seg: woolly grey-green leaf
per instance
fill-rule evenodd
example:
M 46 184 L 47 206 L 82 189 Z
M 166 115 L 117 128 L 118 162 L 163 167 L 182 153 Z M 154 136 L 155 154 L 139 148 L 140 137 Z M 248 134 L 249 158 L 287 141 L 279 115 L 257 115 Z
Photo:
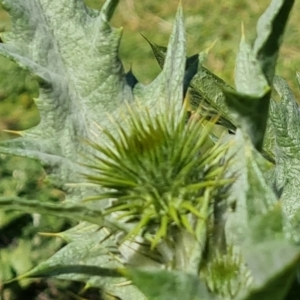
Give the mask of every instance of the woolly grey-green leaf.
M 241 38 L 239 51 L 236 58 L 235 73 L 235 82 L 236 90 L 240 93 L 253 96 L 260 97 L 264 95 L 269 85 L 262 71 L 258 60 L 256 59 L 255 54 L 250 45 L 246 42 L 245 37 L 242 31 L 242 38 Z
M 185 64 L 185 53 L 186 49 L 185 33 L 182 10 L 181 6 L 179 6 L 177 12 L 173 29 L 170 38 L 169 45 L 166 55 L 164 52 L 165 58 L 165 62 L 162 71 L 154 81 L 147 86 L 138 83 L 134 88 L 134 95 L 139 102 L 146 103 L 150 108 L 157 106 L 154 110 L 158 111 L 162 108 L 164 109 L 170 105 L 177 108 L 178 112 L 181 108 L 183 90 L 183 84 Z
M 87 287 L 98 287 L 103 289 L 104 296 L 107 292 L 112 295 L 120 297 L 125 300 L 144 300 L 143 295 L 133 286 L 126 282 L 127 280 L 121 275 L 117 269 L 123 267 L 121 261 L 117 259 L 118 252 L 114 235 L 112 235 L 107 231 L 94 228 L 87 232 L 78 229 L 76 238 L 49 259 L 43 262 L 33 269 L 16 279 L 20 279 L 37 277 L 54 276 L 63 279 L 79 281 L 85 282 Z
M 84 138 L 92 138 L 91 130 L 94 122 L 102 123 L 106 118 L 106 112 L 113 113 L 124 100 L 129 101 L 133 98 L 130 87 L 126 83 L 122 65 L 118 57 L 118 49 L 122 31 L 111 27 L 108 22 L 118 1 L 108 0 L 101 11 L 94 11 L 87 9 L 82 1 L 44 1 L 40 0 L 28 1 L 13 0 L 2 2 L 12 17 L 12 31 L 5 36 L 6 44 L 0 44 L 0 53 L 12 59 L 35 75 L 39 81 L 40 89 L 39 97 L 35 102 L 40 112 L 41 120 L 37 126 L 22 133 L 20 138 L 1 143 L 1 152 L 19 155 L 38 159 L 44 166 L 48 167 L 53 182 L 59 187 L 73 194 L 73 199 L 80 200 L 82 193 L 86 194 L 88 189 L 68 187 L 65 183 L 82 181 L 78 173 L 84 170 L 76 164 L 82 160 L 81 152 L 86 152 L 84 144 L 79 139 Z
M 298 198 L 300 182 L 300 169 L 299 165 L 300 159 L 299 151 L 300 135 L 298 129 L 300 125 L 300 113 L 299 106 L 286 82 L 281 78 L 276 76 L 274 79 L 274 86 L 277 93 L 279 94 L 281 101 L 279 102 L 272 101 L 270 116 L 276 137 L 275 142 L 276 140 L 276 185 L 277 189 L 283 189 L 281 199 L 285 213 L 290 217 L 300 208 L 300 203 Z
M 272 85 L 278 53 L 289 14 L 292 8 L 294 1 L 272 1 L 270 5 L 258 21 L 257 30 L 257 37 L 253 49 L 245 41 L 244 32 L 241 40 L 240 49 L 236 61 L 235 80 L 236 88 L 239 94 L 224 91 L 227 103 L 237 114 L 237 121 L 241 127 L 250 137 L 256 148 L 261 152 L 267 123 L 270 98 L 271 94 L 270 86 Z
M 236 179 L 231 189 L 230 195 L 228 200 L 234 208 L 232 212 L 228 212 L 228 220 L 226 226 L 226 232 L 228 239 L 233 239 L 234 244 L 239 244 L 243 239 L 250 220 L 256 215 L 259 215 L 267 212 L 277 201 L 276 195 L 268 184 L 264 175 L 267 172 L 274 166 L 264 159 L 261 155 L 253 146 L 248 137 L 245 137 L 239 129 L 236 135 L 233 139 L 233 145 L 228 154 L 229 156 L 234 155 L 234 164 L 230 165 L 229 171 Z
M 211 72 L 203 66 L 199 66 L 197 74 L 193 78 L 191 82 L 191 101 L 193 106 L 197 108 L 198 107 L 204 106 L 204 116 L 206 112 L 210 118 L 211 114 L 209 113 L 210 109 L 213 113 L 212 117 L 215 115 L 220 116 L 220 124 L 231 130 L 235 130 L 234 119 L 229 110 L 227 104 L 226 106 L 225 97 L 223 93 L 223 89 L 230 90 L 234 91 L 234 89 L 220 78 Z
M 240 164 L 236 165 L 237 171 L 239 178 L 233 187 L 232 197 L 236 193 L 236 210 L 229 215 L 229 222 L 226 229 L 228 239 L 233 234 L 233 240 L 240 250 L 252 280 L 252 283 L 248 287 L 244 286 L 237 299 L 284 299 L 289 288 L 295 278 L 300 257 L 300 249 L 293 244 L 292 237 L 293 233 L 286 221 L 281 204 L 277 199 L 276 195 L 266 181 L 264 175 L 271 166 L 252 146 L 248 140 L 248 149 L 242 154 L 236 157 L 240 163 L 244 159 L 246 162 L 246 168 Z M 243 191 L 237 187 L 242 185 L 249 188 Z M 236 139 L 243 136 L 238 133 Z M 238 144 L 236 146 L 238 150 L 242 145 Z M 244 174 L 240 170 L 245 170 L 248 174 Z M 234 228 L 234 226 L 239 226 L 239 228 Z
M 197 55 L 187 58 L 186 62 L 185 79 L 190 79 L 184 83 L 184 91 L 185 93 L 190 85 L 190 88 L 188 92 L 188 100 L 192 111 L 199 111 L 202 115 L 210 119 L 216 116 L 219 116 L 218 123 L 235 132 L 236 127 L 233 123 L 232 118 L 229 113 L 227 105 L 225 103 L 225 98 L 222 91 L 222 88 L 233 89 L 221 79 L 212 73 L 207 69 L 201 65 L 205 51 Z M 164 47 L 147 40 L 152 48 L 155 57 L 162 69 L 164 65 L 167 47 Z M 189 78 L 190 71 L 192 71 L 193 77 Z
M 251 249 L 246 257 L 246 261 L 255 281 L 245 296 L 238 297 L 238 299 L 245 300 L 267 300 L 271 299 L 278 300 L 282 300 L 286 299 L 286 295 L 293 281 L 296 277 L 297 268 L 300 257 L 299 249 L 291 245 L 287 242 L 281 241 L 270 241 L 270 240 L 260 245 L 254 245 L 249 249 Z
M 260 64 L 263 72 L 271 86 L 274 77 L 276 64 L 280 47 L 283 40 L 283 36 L 289 16 L 295 1 L 293 0 L 272 0 L 270 4 L 266 10 L 262 15 L 259 20 L 257 26 L 257 37 L 255 41 L 253 49 L 255 53 L 256 57 Z
M 226 98 L 226 102 L 235 115 L 236 123 L 244 132 L 249 135 L 252 142 L 256 148 L 260 151 L 262 150 L 263 142 L 267 123 L 270 97 L 271 95 L 271 90 L 263 73 L 259 62 L 256 58 L 254 52 L 245 40 L 244 33 L 243 33 L 240 44 L 240 48 L 236 59 L 235 74 L 235 83 L 237 92 L 224 89 L 223 92 Z

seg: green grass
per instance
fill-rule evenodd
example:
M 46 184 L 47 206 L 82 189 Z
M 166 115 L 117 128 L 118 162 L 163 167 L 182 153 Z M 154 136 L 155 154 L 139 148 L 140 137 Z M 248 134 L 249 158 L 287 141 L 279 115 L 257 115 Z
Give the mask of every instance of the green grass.
M 244 23 L 246 36 L 249 41 L 253 40 L 255 36 L 255 25 L 258 18 L 270 2 L 265 0 L 257 2 L 236 0 L 213 2 L 208 0 L 196 1 L 187 0 L 183 2 L 188 44 L 188 54 L 192 55 L 211 45 L 215 41 L 217 42 L 211 51 L 206 64 L 214 72 L 230 83 L 233 83 L 235 55 L 238 50 L 241 33 L 241 24 Z M 172 26 L 173 18 L 176 11 L 177 1 L 161 2 L 156 0 L 152 1 L 128 1 L 121 1 L 117 14 L 112 21 L 115 26 L 124 26 L 124 36 L 121 46 L 121 56 L 127 69 L 132 65 L 134 71 L 140 80 L 146 82 L 154 78 L 159 70 L 156 65 L 149 47 L 139 33 L 143 33 L 148 38 L 159 44 L 166 45 Z M 288 28 L 278 65 L 277 72 L 288 80 L 292 87 L 296 89 L 295 71 L 300 64 L 300 58 L 297 54 L 298 41 L 299 37 L 298 22 L 300 15 L 300 3 L 296 2 Z

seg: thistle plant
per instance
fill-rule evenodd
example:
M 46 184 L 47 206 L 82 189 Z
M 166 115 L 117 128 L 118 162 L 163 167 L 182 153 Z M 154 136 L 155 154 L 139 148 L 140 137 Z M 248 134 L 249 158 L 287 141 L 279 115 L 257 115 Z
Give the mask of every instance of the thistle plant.
M 273 76 L 285 26 L 294 1 L 273 0 L 258 22 L 256 39 L 252 47 L 247 43 L 243 32 L 236 64 L 235 88 L 231 87 L 203 66 L 204 51 L 187 59 L 185 51 L 185 38 L 182 10 L 179 6 L 168 47 L 149 42 L 163 70 L 149 86 L 140 84 L 131 71 L 125 75 L 118 53 L 122 30 L 113 28 L 108 24 L 119 1 L 107 0 L 101 11 L 88 9 L 81 0 L 66 1 L 34 0 L 8 0 L 2 2 L 12 18 L 12 31 L 3 35 L 0 53 L 10 58 L 35 75 L 40 87 L 39 98 L 34 100 L 41 114 L 41 121 L 35 128 L 16 133 L 21 137 L 1 143 L 0 152 L 8 154 L 19 155 L 39 160 L 49 175 L 48 179 L 65 193 L 65 203 L 41 202 L 37 200 L 0 196 L 0 208 L 21 210 L 31 213 L 50 214 L 79 221 L 78 225 L 60 233 L 43 233 L 61 238 L 68 243 L 53 256 L 14 280 L 36 277 L 54 277 L 85 282 L 87 288 L 100 287 L 103 299 L 242 299 L 290 299 L 291 287 L 297 285 L 296 277 L 300 255 L 299 249 L 297 184 L 298 176 L 298 107 L 284 79 Z M 227 129 L 221 136 L 213 132 L 216 122 Z M 273 85 L 281 98 L 279 104 L 270 98 Z
M 136 236 L 142 230 L 151 243 L 153 249 L 161 239 L 171 238 L 170 232 L 174 226 L 178 229 L 185 229 L 197 238 L 201 235 L 209 214 L 209 208 L 213 199 L 222 199 L 222 188 L 231 181 L 223 178 L 225 173 L 225 166 L 222 160 L 225 156 L 227 146 L 217 144 L 206 149 L 204 147 L 209 138 L 210 126 L 203 125 L 203 121 L 192 119 L 186 123 L 186 113 L 180 112 L 179 120 L 175 120 L 176 111 L 171 107 L 167 116 L 164 111 L 154 116 L 142 106 L 138 106 L 138 108 L 132 109 L 128 106 L 128 112 L 124 122 L 115 121 L 117 136 L 113 136 L 110 131 L 103 129 L 103 133 L 111 144 L 107 147 L 92 142 L 93 148 L 97 151 L 94 164 L 87 166 L 96 171 L 96 175 L 87 175 L 88 180 L 107 189 L 102 193 L 92 197 L 96 200 L 114 199 L 109 207 L 105 208 L 105 214 L 120 212 L 117 219 L 129 221 L 134 220 L 139 220 L 137 225 L 129 232 L 128 236 Z

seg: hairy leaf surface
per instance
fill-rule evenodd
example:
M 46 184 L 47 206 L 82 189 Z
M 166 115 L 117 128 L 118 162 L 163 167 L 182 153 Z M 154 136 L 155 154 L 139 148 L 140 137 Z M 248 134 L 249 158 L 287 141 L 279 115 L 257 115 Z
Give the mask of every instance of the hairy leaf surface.
M 275 143 L 276 141 L 276 186 L 278 190 L 283 189 L 282 197 L 283 207 L 288 216 L 293 218 L 293 214 L 300 208 L 299 195 L 299 189 L 300 183 L 299 179 L 300 171 L 299 163 L 300 159 L 299 151 L 300 133 L 299 135 L 300 117 L 300 113 L 299 106 L 286 82 L 281 78 L 276 76 L 274 79 L 274 86 L 282 101 L 278 102 L 272 101 L 271 106 L 271 119 L 276 135 Z
M 118 1 L 114 0 L 108 0 L 101 11 L 94 11 L 87 8 L 82 1 L 73 1 L 13 0 L 2 2 L 12 17 L 13 30 L 4 36 L 5 44 L 0 44 L 0 53 L 10 58 L 35 75 L 39 83 L 40 89 L 39 97 L 35 102 L 40 112 L 41 120 L 37 126 L 21 133 L 19 138 L 1 143 L 1 152 L 25 156 L 38 159 L 48 170 L 52 174 L 51 178 L 56 185 L 66 191 L 73 193 L 73 199 L 80 199 L 84 189 L 67 187 L 64 183 L 81 181 L 78 173 L 83 169 L 76 164 L 82 160 L 80 152 L 85 152 L 85 146 L 79 139 L 84 138 L 92 138 L 91 130 L 94 122 L 103 122 L 106 118 L 106 112 L 113 113 L 123 101 L 130 101 L 132 97 L 131 89 L 126 83 L 122 65 L 118 57 L 118 49 L 122 31 L 111 27 L 108 22 Z

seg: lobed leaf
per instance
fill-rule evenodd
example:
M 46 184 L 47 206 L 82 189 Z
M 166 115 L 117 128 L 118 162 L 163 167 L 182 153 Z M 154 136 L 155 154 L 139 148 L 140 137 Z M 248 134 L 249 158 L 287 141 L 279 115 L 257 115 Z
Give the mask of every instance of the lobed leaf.
M 290 217 L 299 209 L 300 205 L 298 200 L 299 174 L 300 174 L 299 163 L 300 158 L 299 153 L 300 134 L 298 129 L 300 125 L 300 112 L 299 107 L 290 89 L 285 81 L 279 77 L 274 77 L 274 88 L 281 98 L 280 102 L 272 101 L 271 108 L 270 117 L 273 125 L 276 138 L 275 140 L 276 144 L 276 187 L 283 190 L 281 197 L 285 213 Z
M 258 21 L 257 28 L 257 37 L 253 49 L 245 42 L 244 32 L 242 35 L 239 52 L 236 61 L 235 82 L 238 94 L 224 91 L 227 103 L 237 114 L 237 121 L 241 127 L 250 137 L 255 147 L 260 151 L 262 150 L 263 142 L 267 124 L 268 115 L 271 93 L 270 86 L 272 85 L 277 58 L 283 35 L 285 26 L 287 22 L 289 14 L 292 8 L 294 1 L 286 1 L 272 1 L 268 8 Z
M 185 62 L 185 44 L 186 44 L 182 10 L 180 4 L 177 11 L 173 28 L 170 38 L 168 50 L 164 53 L 165 61 L 162 72 L 159 75 L 152 83 L 147 86 L 137 84 L 134 89 L 134 94 L 138 101 L 143 103 L 147 103 L 151 108 L 155 106 L 154 111 L 159 111 L 162 109 L 166 109 L 170 105 L 177 108 L 178 113 L 182 108 L 181 102 L 183 91 L 183 86 Z
M 189 105 L 191 106 L 191 110 L 195 111 L 200 110 L 205 117 L 211 118 L 215 116 L 219 116 L 219 123 L 234 132 L 236 128 L 232 121 L 232 117 L 230 117 L 227 106 L 225 104 L 225 98 L 222 92 L 222 87 L 232 88 L 221 79 L 212 73 L 207 69 L 201 65 L 208 50 L 205 51 L 187 58 L 185 65 L 185 73 L 183 86 L 184 90 L 183 95 L 187 93 Z M 164 66 L 166 54 L 168 48 L 163 46 L 158 45 L 146 39 L 151 47 L 155 57 L 162 69 Z
M 140 300 L 144 299 L 143 295 L 123 277 L 118 270 L 123 268 L 123 266 L 117 257 L 118 250 L 116 247 L 115 237 L 106 230 L 95 230 L 88 233 L 83 232 L 81 227 L 77 232 L 76 238 L 50 258 L 16 279 L 21 280 L 26 278 L 45 277 L 53 276 L 61 279 L 77 281 L 81 281 L 86 283 L 86 288 L 93 287 L 97 287 L 103 289 L 104 295 L 109 294 L 119 297 L 123 300 Z M 72 235 L 74 236 L 74 231 Z
M 118 2 L 117 0 L 107 0 L 101 11 L 95 11 L 87 8 L 82 1 L 73 1 L 12 0 L 2 2 L 10 14 L 12 21 L 12 31 L 5 35 L 5 44 L 0 44 L 0 54 L 10 58 L 35 75 L 39 83 L 40 91 L 39 97 L 35 102 L 40 112 L 41 120 L 37 126 L 21 133 L 19 138 L 1 143 L 0 152 L 30 157 L 41 161 L 43 165 L 47 167 L 53 181 L 60 188 L 69 193 L 70 197 L 77 201 L 84 195 L 89 193 L 89 189 L 81 188 L 75 189 L 64 185 L 70 182 L 79 182 L 83 180 L 78 174 L 81 168 L 76 164 L 82 161 L 81 152 L 87 153 L 86 146 L 80 142 L 81 138 L 92 138 L 93 122 L 105 122 L 107 112 L 113 113 L 124 100 L 130 101 L 133 97 L 130 86 L 126 82 L 125 76 L 122 65 L 118 57 L 118 49 L 122 31 L 111 27 L 108 23 Z
M 232 203 L 234 209 L 228 216 L 228 220 L 226 226 L 226 232 L 229 240 L 233 238 L 235 240 L 234 244 L 240 244 L 250 221 L 256 216 L 266 213 L 277 202 L 277 197 L 266 180 L 265 175 L 273 166 L 263 158 L 260 153 L 256 151 L 249 139 L 243 136 L 243 135 L 239 129 L 234 139 L 234 145 L 228 155 L 233 155 L 235 164 L 230 165 L 228 172 L 237 178 L 232 187 L 228 201 Z
M 283 38 L 284 31 L 291 11 L 295 1 L 293 0 L 272 0 L 268 8 L 260 18 L 257 25 L 257 37 L 255 41 L 253 49 L 257 59 L 261 66 L 262 71 L 266 77 L 270 86 L 272 83 L 275 72 L 275 69 L 279 51 Z
M 265 77 L 261 70 L 260 62 L 256 59 L 255 54 L 251 47 L 245 41 L 244 33 L 242 31 L 242 38 L 240 44 L 240 48 L 236 59 L 235 76 L 235 83 L 237 92 L 223 90 L 223 92 L 226 98 L 226 102 L 235 115 L 236 123 L 250 138 L 255 147 L 261 152 L 263 144 L 267 124 L 269 105 L 271 94 L 271 90 Z

